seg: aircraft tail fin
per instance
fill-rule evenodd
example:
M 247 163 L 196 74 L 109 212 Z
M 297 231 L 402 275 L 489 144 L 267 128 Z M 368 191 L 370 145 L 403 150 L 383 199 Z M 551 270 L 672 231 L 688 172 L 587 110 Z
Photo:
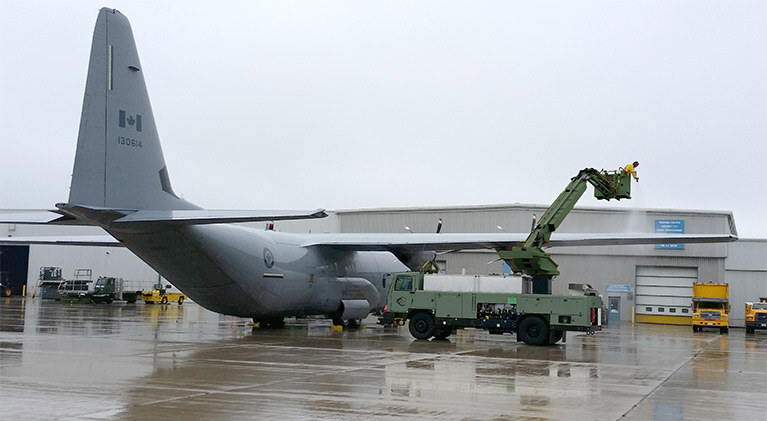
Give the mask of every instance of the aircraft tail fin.
M 69 199 L 69 204 L 116 209 L 141 209 L 164 210 L 194 209 L 198 207 L 177 197 L 172 190 L 155 123 L 133 35 L 128 19 L 115 9 L 101 8 L 94 32 Z

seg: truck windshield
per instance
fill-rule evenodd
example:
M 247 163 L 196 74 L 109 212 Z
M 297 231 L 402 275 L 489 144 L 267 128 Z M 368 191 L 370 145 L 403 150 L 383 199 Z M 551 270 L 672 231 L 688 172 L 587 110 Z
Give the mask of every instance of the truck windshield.
M 399 277 L 398 277 L 395 283 L 395 290 L 398 291 L 410 291 L 412 288 L 412 277 L 408 276 L 401 276 Z
M 752 307 L 752 309 L 757 310 L 762 310 L 767 309 L 767 303 L 754 303 Z
M 699 308 L 704 309 L 722 309 L 723 307 L 723 303 L 715 302 L 701 302 L 699 306 Z

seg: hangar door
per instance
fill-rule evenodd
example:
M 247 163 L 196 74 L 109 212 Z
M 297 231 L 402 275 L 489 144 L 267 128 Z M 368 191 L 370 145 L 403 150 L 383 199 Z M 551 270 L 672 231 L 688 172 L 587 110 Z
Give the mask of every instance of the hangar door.
M 636 266 L 635 306 L 636 322 L 643 323 L 678 324 L 684 325 L 691 324 L 691 303 L 693 284 L 698 279 L 698 269 L 694 267 L 672 267 Z

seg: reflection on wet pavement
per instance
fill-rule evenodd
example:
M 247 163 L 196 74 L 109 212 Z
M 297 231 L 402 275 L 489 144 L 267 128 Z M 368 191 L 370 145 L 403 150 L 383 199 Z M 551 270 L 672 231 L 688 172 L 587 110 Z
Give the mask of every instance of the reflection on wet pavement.
M 165 306 L 137 304 L 72 304 L 12 297 L 0 299 L 0 404 L 2 419 L 187 419 L 237 420 L 266 418 L 299 419 L 437 418 L 442 419 L 763 419 L 767 406 L 767 332 L 746 336 L 744 329 L 731 329 L 729 335 L 693 331 L 686 327 L 623 324 L 591 336 L 570 334 L 566 344 L 548 347 L 532 347 L 516 342 L 512 335 L 497 336 L 474 330 L 461 331 L 444 341 L 414 341 L 404 328 L 380 328 L 371 316 L 367 328 L 355 331 L 333 332 L 327 320 L 288 320 L 285 330 L 251 330 L 245 319 L 216 315 L 192 303 Z

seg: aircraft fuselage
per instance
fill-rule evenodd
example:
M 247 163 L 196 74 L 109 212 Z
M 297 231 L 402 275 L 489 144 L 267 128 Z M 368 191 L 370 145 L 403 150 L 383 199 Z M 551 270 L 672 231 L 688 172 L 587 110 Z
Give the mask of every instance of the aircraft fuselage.
M 229 315 L 254 318 L 317 315 L 328 315 L 337 311 L 342 300 L 365 299 L 375 308 L 381 308 L 385 302 L 387 274 L 409 270 L 393 254 L 386 252 L 368 252 L 336 251 L 326 248 L 302 247 L 302 235 L 255 229 L 231 224 L 214 224 L 171 227 L 166 226 L 156 230 L 126 230 L 112 226 L 104 228 L 122 242 L 133 252 L 197 303 L 210 310 Z

